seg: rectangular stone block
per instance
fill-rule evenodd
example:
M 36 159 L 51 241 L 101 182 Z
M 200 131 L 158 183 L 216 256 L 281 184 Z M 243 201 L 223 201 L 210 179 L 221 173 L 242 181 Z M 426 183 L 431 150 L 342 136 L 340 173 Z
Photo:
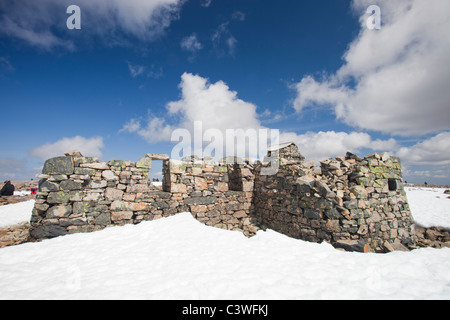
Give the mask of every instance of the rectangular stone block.
M 60 191 L 58 192 L 50 192 L 48 196 L 47 201 L 50 204 L 59 204 L 68 203 L 70 198 L 70 196 L 68 192 Z
M 118 212 L 112 212 L 111 215 L 111 220 L 114 221 L 124 220 L 128 220 L 132 219 L 133 215 L 133 212 L 131 211 L 120 211 Z
M 74 167 L 73 158 L 71 157 L 56 157 L 51 159 L 50 159 L 45 162 L 42 172 L 42 174 L 53 175 L 70 175 L 74 173 Z
M 187 188 L 185 184 L 180 184 L 175 183 L 171 184 L 171 192 L 174 193 L 187 193 Z

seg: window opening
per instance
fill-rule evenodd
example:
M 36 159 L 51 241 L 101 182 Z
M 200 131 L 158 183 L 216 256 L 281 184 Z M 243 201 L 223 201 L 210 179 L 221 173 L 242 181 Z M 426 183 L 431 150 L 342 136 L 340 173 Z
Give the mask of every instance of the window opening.
M 397 189 L 397 181 L 394 179 L 388 179 L 388 185 L 389 191 L 396 191 Z

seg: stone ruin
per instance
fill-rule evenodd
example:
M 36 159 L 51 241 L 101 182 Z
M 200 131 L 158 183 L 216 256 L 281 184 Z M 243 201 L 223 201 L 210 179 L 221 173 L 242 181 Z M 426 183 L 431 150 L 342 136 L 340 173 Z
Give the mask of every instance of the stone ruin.
M 348 251 L 369 252 L 387 252 L 395 250 L 407 250 L 415 246 L 414 223 L 403 187 L 400 160 L 386 153 L 373 153 L 363 158 L 351 154 L 321 161 L 319 167 L 312 161 L 306 162 L 295 144 L 288 143 L 269 149 L 269 156 L 277 152 L 279 156 L 279 167 L 275 175 L 262 175 L 261 171 L 271 164 L 265 163 L 233 163 L 206 161 L 193 157 L 183 161 L 172 160 L 166 155 L 148 154 L 137 162 L 112 160 L 108 162 L 101 162 L 97 159 L 83 156 L 75 151 L 46 161 L 40 178 L 39 189 L 31 220 L 31 236 L 36 240 L 46 239 L 73 233 L 97 231 L 111 226 L 138 223 L 170 216 L 182 212 L 189 212 L 199 221 L 207 225 L 229 230 L 237 230 L 250 237 L 260 230 L 271 229 L 291 237 L 313 242 L 326 242 Z M 154 186 L 148 176 L 153 160 L 163 161 L 163 182 L 161 187 Z

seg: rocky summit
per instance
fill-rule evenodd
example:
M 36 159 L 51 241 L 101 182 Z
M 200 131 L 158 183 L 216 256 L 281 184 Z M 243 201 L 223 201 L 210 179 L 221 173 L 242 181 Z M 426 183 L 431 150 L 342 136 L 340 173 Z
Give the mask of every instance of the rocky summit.
M 116 225 L 133 224 L 169 216 L 182 212 L 191 212 L 194 218 L 208 225 L 229 230 L 238 230 L 251 237 L 259 230 L 269 228 L 295 238 L 316 242 L 326 241 L 338 248 L 350 251 L 369 252 L 386 252 L 394 250 L 407 250 L 416 244 L 417 236 L 414 232 L 414 223 L 403 186 L 400 159 L 385 153 L 374 153 L 362 158 L 350 153 L 346 155 L 321 161 L 319 167 L 313 161 L 307 162 L 294 143 L 286 143 L 279 146 L 271 147 L 268 156 L 279 155 L 279 167 L 272 176 L 261 173 L 274 162 L 269 163 L 222 160 L 218 162 L 191 157 L 179 161 L 170 159 L 167 155 L 148 154 L 136 162 L 117 160 L 102 162 L 95 158 L 85 157 L 77 151 L 66 153 L 65 157 L 50 158 L 44 165 L 31 221 L 31 236 L 36 240 L 80 232 L 90 232 Z M 154 186 L 149 179 L 149 171 L 154 160 L 163 161 L 163 181 L 161 187 Z

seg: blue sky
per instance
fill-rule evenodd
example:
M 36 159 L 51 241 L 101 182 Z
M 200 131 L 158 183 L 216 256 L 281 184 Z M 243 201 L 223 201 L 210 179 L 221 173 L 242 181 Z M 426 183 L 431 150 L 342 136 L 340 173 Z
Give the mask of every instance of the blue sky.
M 447 58 L 450 54 L 448 1 L 435 1 L 431 7 L 422 0 L 374 1 L 358 0 L 282 1 L 256 0 L 157 0 L 107 1 L 5 0 L 0 3 L 0 131 L 3 138 L 0 143 L 0 179 L 28 179 L 34 177 L 46 159 L 76 148 L 105 160 L 116 159 L 136 160 L 148 153 L 170 153 L 173 146 L 168 136 L 173 129 L 187 127 L 196 119 L 222 130 L 233 126 L 234 121 L 245 127 L 280 129 L 283 139 L 295 141 L 308 159 L 318 160 L 350 151 L 362 155 L 377 151 L 388 151 L 402 158 L 405 178 L 412 182 L 449 184 L 450 152 L 450 96 L 445 87 L 450 77 Z M 381 7 L 381 30 L 371 30 L 366 27 L 367 7 L 373 3 Z M 68 30 L 66 7 L 77 4 L 81 10 L 81 30 Z

